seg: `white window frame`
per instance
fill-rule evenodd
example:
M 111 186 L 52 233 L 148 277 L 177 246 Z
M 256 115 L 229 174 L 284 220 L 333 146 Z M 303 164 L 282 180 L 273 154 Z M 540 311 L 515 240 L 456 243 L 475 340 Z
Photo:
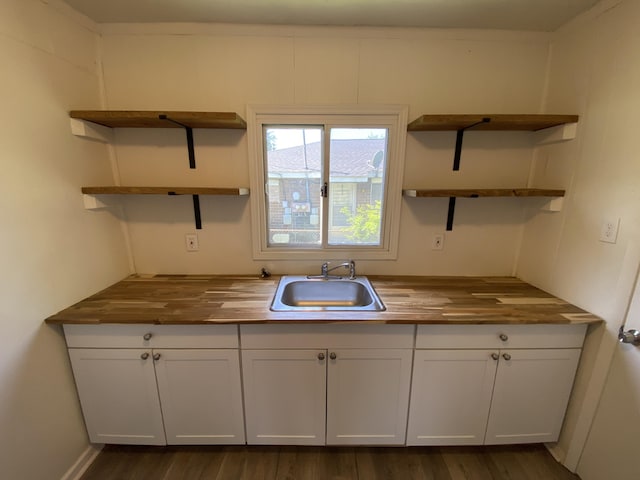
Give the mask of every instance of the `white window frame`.
M 252 230 L 253 258 L 263 260 L 330 260 L 350 258 L 356 260 L 389 260 L 397 258 L 402 200 L 402 186 L 405 158 L 406 130 L 408 111 L 406 106 L 393 105 L 371 106 L 280 106 L 260 105 L 247 107 L 247 129 L 251 193 L 250 197 Z M 380 246 L 358 245 L 343 245 L 312 248 L 298 247 L 269 246 L 267 242 L 267 229 L 265 169 L 263 138 L 263 125 L 303 125 L 326 124 L 340 126 L 346 119 L 350 121 L 357 119 L 357 126 L 364 127 L 368 126 L 388 129 L 388 149 L 386 190 L 384 196 L 384 209 L 382 217 L 381 242 Z

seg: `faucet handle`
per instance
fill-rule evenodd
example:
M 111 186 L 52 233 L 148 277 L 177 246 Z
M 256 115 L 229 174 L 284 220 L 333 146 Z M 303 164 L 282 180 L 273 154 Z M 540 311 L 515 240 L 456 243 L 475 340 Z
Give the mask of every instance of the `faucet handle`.
M 355 261 L 353 260 L 349 260 L 349 278 L 353 280 L 354 279 L 356 278 L 356 268 Z

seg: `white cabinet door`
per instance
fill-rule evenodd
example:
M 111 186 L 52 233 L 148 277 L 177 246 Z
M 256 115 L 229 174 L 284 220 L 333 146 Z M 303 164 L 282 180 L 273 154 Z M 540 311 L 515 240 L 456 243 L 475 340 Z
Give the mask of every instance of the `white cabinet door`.
M 296 445 L 323 445 L 325 441 L 326 373 L 326 350 L 242 350 L 242 357 L 247 439 L 247 444 Z
M 167 444 L 237 444 L 244 443 L 244 427 L 238 350 L 206 349 L 202 350 L 192 349 L 175 350 L 165 349 L 153 349 L 158 389 L 160 396 L 166 436 Z
M 93 349 L 71 348 L 69 354 L 88 433 L 92 443 L 103 443 L 165 445 L 165 438 L 153 362 L 150 349 Z
M 416 350 L 415 354 L 407 438 L 407 445 L 474 445 L 483 444 L 494 382 L 498 361 L 491 356 L 497 356 L 497 350 Z
M 405 439 L 411 372 L 412 351 L 408 349 L 354 349 L 352 350 L 329 350 L 327 394 L 327 444 L 338 445 L 382 445 L 404 445 Z
M 558 438 L 580 355 L 580 349 L 525 349 L 500 351 L 500 357 L 485 440 L 485 444 L 499 444 L 549 442 L 556 441 Z

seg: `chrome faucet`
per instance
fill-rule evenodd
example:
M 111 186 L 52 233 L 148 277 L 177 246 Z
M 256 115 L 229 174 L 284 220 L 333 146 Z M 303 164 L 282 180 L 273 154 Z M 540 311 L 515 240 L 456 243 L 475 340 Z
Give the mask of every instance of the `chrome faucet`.
M 349 269 L 349 279 L 353 280 L 356 278 L 356 274 L 355 261 L 351 260 L 329 268 L 330 262 L 324 262 L 321 267 L 321 277 L 325 279 L 329 279 L 329 272 L 342 267 Z

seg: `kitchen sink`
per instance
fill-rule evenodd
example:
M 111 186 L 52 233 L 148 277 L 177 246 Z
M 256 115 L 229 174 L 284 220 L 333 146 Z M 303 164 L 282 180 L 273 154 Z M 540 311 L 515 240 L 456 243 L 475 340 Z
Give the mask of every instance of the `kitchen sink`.
M 339 277 L 321 278 L 288 275 L 282 277 L 275 294 L 271 306 L 271 311 L 383 311 L 387 309 L 378 296 L 370 282 L 366 277 L 357 277 L 353 279 Z

